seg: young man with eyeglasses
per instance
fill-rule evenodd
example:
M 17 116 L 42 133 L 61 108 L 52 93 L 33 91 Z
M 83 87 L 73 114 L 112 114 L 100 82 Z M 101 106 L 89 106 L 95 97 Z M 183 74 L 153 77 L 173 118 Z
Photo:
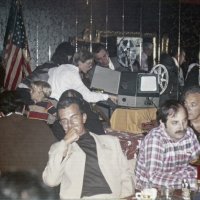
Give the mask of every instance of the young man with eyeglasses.
M 81 102 L 77 98 L 69 97 L 64 100 L 59 101 L 57 106 L 60 122 L 66 134 L 63 140 L 52 145 L 49 152 L 49 161 L 43 173 L 43 181 L 48 185 L 52 187 L 60 185 L 60 199 L 64 200 L 69 199 L 91 198 L 89 199 L 121 198 L 133 195 L 134 191 L 134 186 L 132 180 L 132 174 L 128 165 L 127 160 L 122 151 L 118 138 L 106 135 L 97 135 L 86 130 L 84 125 L 88 116 L 84 113 Z

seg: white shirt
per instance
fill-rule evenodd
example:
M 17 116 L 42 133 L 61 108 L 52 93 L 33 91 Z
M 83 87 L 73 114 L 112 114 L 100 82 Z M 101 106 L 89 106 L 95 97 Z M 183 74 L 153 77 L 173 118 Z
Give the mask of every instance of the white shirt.
M 184 80 L 183 71 L 181 67 L 180 67 L 178 62 L 176 58 L 174 57 L 171 58 L 174 60 L 175 64 L 178 69 L 178 77 L 180 86 L 184 86 Z
M 115 68 L 110 58 L 109 59 L 109 69 L 114 70 L 115 70 Z
M 69 64 L 63 64 L 65 65 L 61 65 L 58 67 L 50 69 L 48 73 L 49 77 L 48 82 L 51 86 L 52 90 L 51 96 L 49 96 L 58 100 L 64 91 L 71 89 L 73 89 L 79 92 L 87 102 L 96 102 L 106 100 L 109 98 L 108 94 L 104 94 L 95 92 L 91 92 L 84 84 L 81 79 L 79 72 L 79 68 L 73 65 Z
M 141 65 L 140 70 L 147 72 L 148 72 L 148 62 L 147 61 L 148 57 L 145 52 L 142 52 L 141 59 Z

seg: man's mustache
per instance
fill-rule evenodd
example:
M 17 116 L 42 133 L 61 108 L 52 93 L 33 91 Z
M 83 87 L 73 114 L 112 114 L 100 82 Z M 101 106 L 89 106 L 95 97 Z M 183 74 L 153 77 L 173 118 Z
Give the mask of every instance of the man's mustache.
M 186 133 L 186 129 L 182 129 L 184 130 L 179 130 L 174 133 L 179 134 Z

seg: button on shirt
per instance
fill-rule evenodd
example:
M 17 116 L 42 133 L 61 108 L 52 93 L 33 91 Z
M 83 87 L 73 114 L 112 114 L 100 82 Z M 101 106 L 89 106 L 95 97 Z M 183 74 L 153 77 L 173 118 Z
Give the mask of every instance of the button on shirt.
M 199 156 L 200 152 L 200 146 L 196 136 L 191 128 L 187 128 L 186 134 L 183 138 L 176 142 L 172 140 L 160 125 L 159 127 L 155 128 L 146 136 L 141 144 L 137 161 L 136 168 L 136 188 L 141 189 L 149 187 L 149 186 L 159 188 L 163 186 L 171 188 L 181 188 L 181 183 L 184 178 L 189 181 L 190 185 L 194 190 L 197 175 L 196 168 L 190 165 L 189 166 L 189 162 L 195 159 Z

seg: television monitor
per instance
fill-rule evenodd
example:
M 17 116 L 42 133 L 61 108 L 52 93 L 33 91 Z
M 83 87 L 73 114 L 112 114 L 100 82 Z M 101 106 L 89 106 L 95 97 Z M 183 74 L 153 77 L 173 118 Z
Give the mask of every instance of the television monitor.
M 140 94 L 144 93 L 153 94 L 159 93 L 158 76 L 155 74 L 142 73 L 138 73 L 137 82 L 137 93 Z

